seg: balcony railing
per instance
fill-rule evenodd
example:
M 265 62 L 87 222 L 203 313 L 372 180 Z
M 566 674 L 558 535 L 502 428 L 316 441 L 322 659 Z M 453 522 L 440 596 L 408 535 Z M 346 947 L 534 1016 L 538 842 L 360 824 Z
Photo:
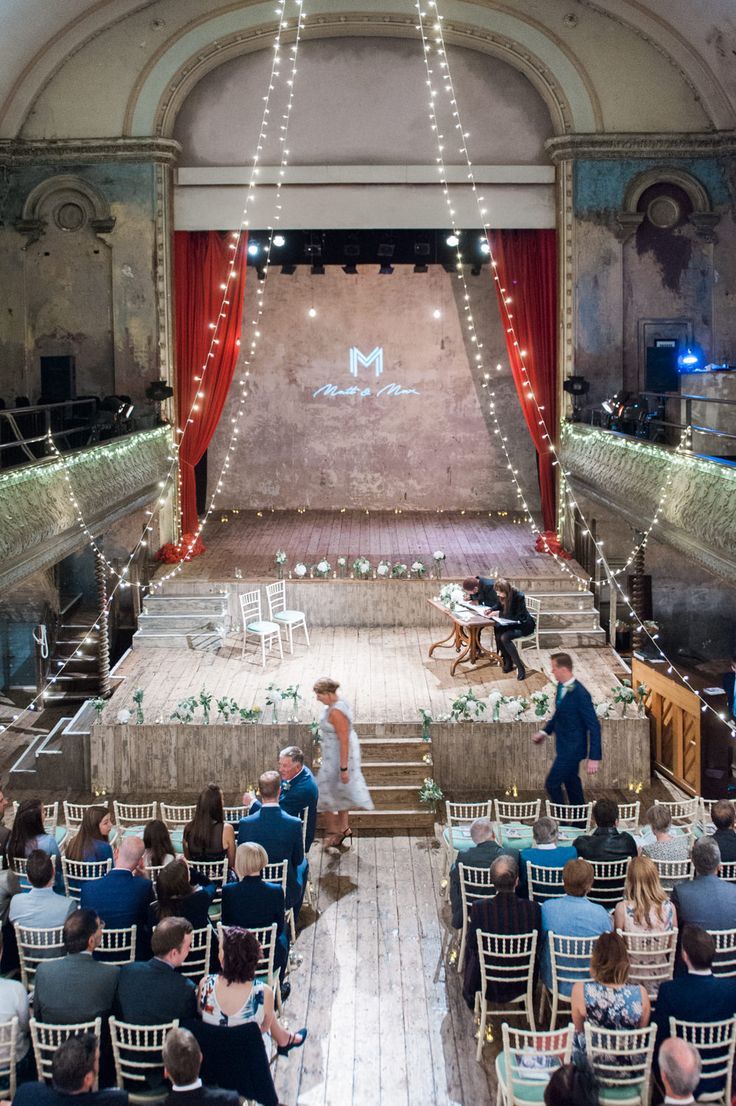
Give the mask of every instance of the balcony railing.
M 131 406 L 116 397 L 110 397 L 102 402 L 95 396 L 54 403 L 0 409 L 0 468 L 7 469 L 43 458 L 54 452 L 49 445 L 48 436 L 50 431 L 59 452 L 66 452 L 82 448 L 141 429 L 140 422 L 130 418 Z

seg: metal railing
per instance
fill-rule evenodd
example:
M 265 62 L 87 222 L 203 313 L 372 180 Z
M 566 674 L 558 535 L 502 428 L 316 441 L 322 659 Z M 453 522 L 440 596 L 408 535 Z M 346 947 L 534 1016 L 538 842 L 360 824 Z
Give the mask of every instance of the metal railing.
M 82 448 L 101 440 L 128 431 L 131 424 L 117 419 L 112 411 L 105 410 L 97 397 L 88 397 L 55 403 L 0 409 L 0 467 L 9 468 L 38 460 L 52 453 L 48 443 L 48 434 L 52 433 L 57 448 L 62 452 Z
M 674 422 L 668 419 L 655 416 L 650 419 L 650 423 L 682 432 L 688 425 L 694 434 L 704 435 L 736 442 L 736 411 L 734 411 L 733 428 L 733 433 L 714 427 L 701 425 L 693 421 L 693 403 L 700 403 L 720 407 L 736 409 L 736 399 L 731 399 L 687 393 L 673 392 L 642 392 L 643 397 L 656 399 L 659 404 L 664 407 L 668 401 L 679 402 L 681 413 L 684 404 L 684 422 Z

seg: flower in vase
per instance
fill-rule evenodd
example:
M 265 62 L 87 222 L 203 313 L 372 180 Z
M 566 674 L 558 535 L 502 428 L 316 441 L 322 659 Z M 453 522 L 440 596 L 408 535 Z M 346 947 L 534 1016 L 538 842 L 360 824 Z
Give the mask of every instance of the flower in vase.
M 317 575 L 324 578 L 331 572 L 331 564 L 327 560 L 323 558 L 315 567 Z
M 293 572 L 296 577 L 301 578 L 305 577 L 308 572 L 307 566 L 302 562 L 298 562 L 294 567 Z
M 377 576 L 384 578 L 388 577 L 391 571 L 391 566 L 390 562 L 384 561 L 380 561 L 377 567 Z
M 392 576 L 395 578 L 401 578 L 407 576 L 407 565 L 404 563 L 398 562 L 393 565 L 392 572 Z
M 446 556 L 443 551 L 438 550 L 432 553 L 432 557 L 435 562 L 439 562 L 444 561 Z
M 343 568 L 347 567 L 347 559 L 344 557 L 337 557 L 337 563 L 338 567 Z
M 423 577 L 426 572 L 426 566 L 421 560 L 417 560 L 411 564 L 411 574 L 419 578 Z
M 281 565 L 285 564 L 287 560 L 287 556 L 286 552 L 282 550 L 278 550 L 275 555 L 275 562 L 277 565 Z
M 129 723 L 131 716 L 130 710 L 124 708 L 119 710 L 116 717 L 116 721 L 120 724 L 125 724 Z

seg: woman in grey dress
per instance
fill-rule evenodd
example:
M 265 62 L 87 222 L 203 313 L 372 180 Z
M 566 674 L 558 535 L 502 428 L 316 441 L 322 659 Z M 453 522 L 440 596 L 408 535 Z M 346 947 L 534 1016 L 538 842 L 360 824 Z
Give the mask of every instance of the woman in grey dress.
M 361 771 L 360 743 L 353 727 L 351 707 L 338 695 L 339 684 L 331 678 L 323 677 L 314 684 L 314 692 L 324 708 L 319 724 L 322 762 L 318 775 L 319 794 L 318 811 L 326 813 L 326 822 L 329 833 L 323 842 L 327 846 L 339 846 L 353 834 L 348 822 L 350 809 L 373 810 L 373 803 Z

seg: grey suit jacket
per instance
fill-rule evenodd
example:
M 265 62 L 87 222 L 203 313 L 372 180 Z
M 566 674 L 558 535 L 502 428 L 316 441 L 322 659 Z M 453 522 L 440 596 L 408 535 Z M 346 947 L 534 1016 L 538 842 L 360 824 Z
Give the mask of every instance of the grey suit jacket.
M 98 1015 L 105 1017 L 112 1012 L 120 969 L 116 966 L 95 961 L 89 953 L 69 954 L 62 959 L 40 964 L 36 973 L 34 999 L 34 1015 L 39 1021 L 64 1024 L 93 1020 Z
M 51 888 L 32 888 L 28 892 L 16 894 L 11 900 L 8 917 L 10 922 L 30 927 L 47 928 L 62 926 L 70 913 L 77 909 L 78 903 L 73 899 L 59 895 Z
M 671 897 L 677 911 L 680 933 L 684 924 L 692 924 L 708 930 L 719 930 L 736 928 L 736 886 L 714 875 L 703 876 L 676 884 Z

